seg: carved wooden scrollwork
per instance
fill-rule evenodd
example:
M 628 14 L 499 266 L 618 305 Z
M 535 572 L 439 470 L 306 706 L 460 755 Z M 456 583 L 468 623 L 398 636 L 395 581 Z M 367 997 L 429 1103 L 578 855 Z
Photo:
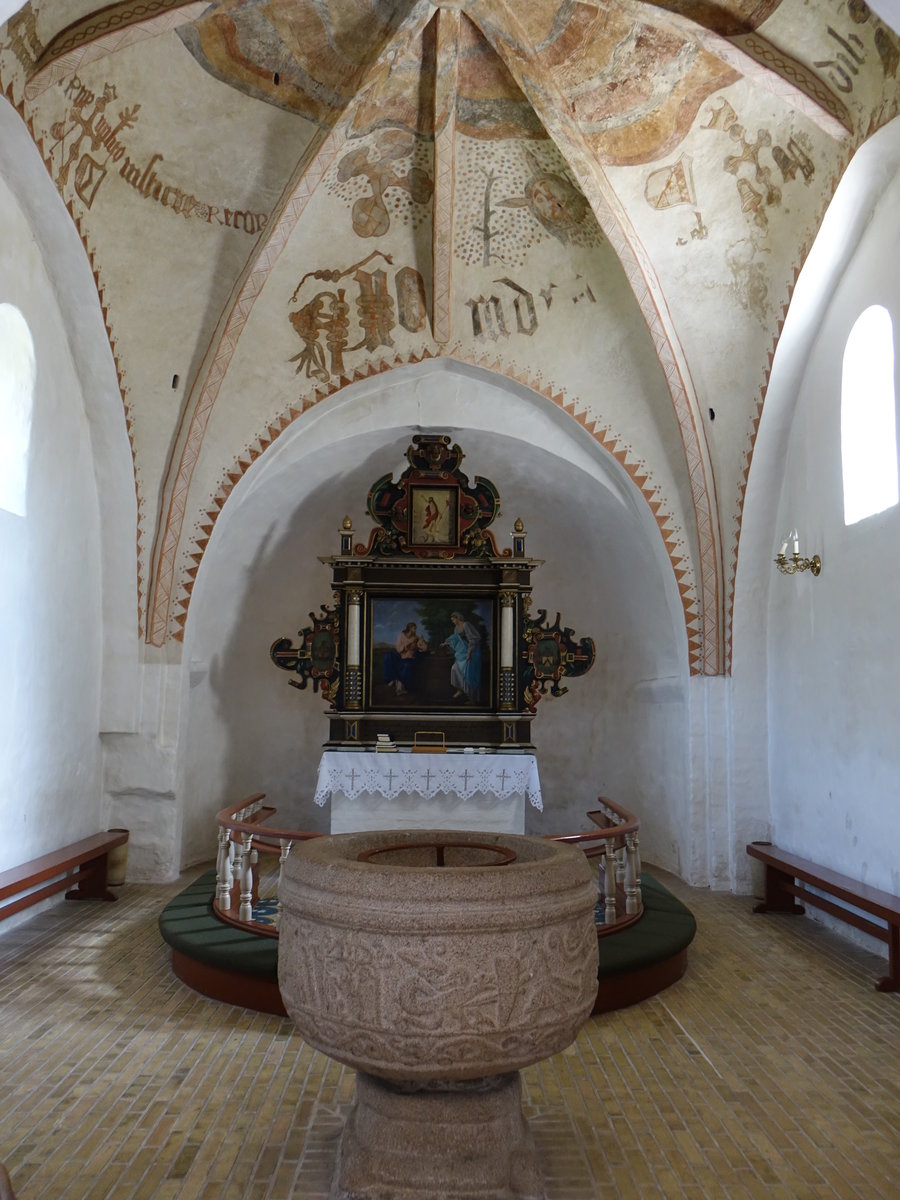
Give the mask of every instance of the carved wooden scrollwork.
M 555 697 L 565 694 L 569 688 L 560 685 L 564 677 L 575 677 L 585 674 L 594 663 L 596 652 L 593 639 L 586 637 L 576 641 L 573 629 L 561 625 L 559 612 L 552 625 L 547 622 L 547 610 L 539 608 L 536 618 L 528 621 L 524 627 L 522 657 L 525 661 L 523 673 L 523 702 L 528 711 L 534 714 L 538 703 L 547 690 Z
M 445 435 L 416 435 L 407 451 L 410 466 L 395 482 L 392 475 L 384 475 L 371 486 L 367 501 L 368 512 L 378 526 L 372 533 L 369 543 L 356 545 L 357 554 L 376 557 L 411 557 L 426 559 L 509 557 L 512 552 L 508 548 L 499 553 L 489 527 L 500 512 L 500 493 L 490 480 L 477 475 L 472 485 L 459 468 L 464 452 Z
M 310 612 L 311 625 L 298 631 L 299 645 L 295 647 L 291 639 L 284 637 L 277 639 L 270 648 L 270 657 L 278 668 L 297 674 L 298 678 L 288 681 L 293 686 L 304 690 L 310 682 L 314 691 L 320 691 L 332 709 L 337 709 L 341 682 L 340 644 L 341 630 L 340 604 L 333 607 L 322 605 L 320 615 Z

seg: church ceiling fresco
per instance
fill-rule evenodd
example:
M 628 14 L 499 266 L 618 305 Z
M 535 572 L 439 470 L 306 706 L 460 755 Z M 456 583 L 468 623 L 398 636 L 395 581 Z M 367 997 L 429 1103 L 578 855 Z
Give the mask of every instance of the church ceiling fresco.
M 565 0 L 219 0 L 124 0 L 104 7 L 86 0 L 32 0 L 0 32 L 0 88 L 24 121 L 90 257 L 123 395 L 139 498 L 138 564 L 141 632 L 155 646 L 182 638 L 193 584 L 215 521 L 241 477 L 283 430 L 353 381 L 440 356 L 489 368 L 534 388 L 538 403 L 557 404 L 626 469 L 656 518 L 683 600 L 691 671 L 712 674 L 727 670 L 730 589 L 739 542 L 742 496 L 772 357 L 794 282 L 842 171 L 859 144 L 898 113 L 900 39 L 859 0 Z

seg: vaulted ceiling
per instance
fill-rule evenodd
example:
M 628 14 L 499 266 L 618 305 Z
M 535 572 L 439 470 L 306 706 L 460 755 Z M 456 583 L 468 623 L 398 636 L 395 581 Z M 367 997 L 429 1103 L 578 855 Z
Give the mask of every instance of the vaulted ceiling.
M 138 565 L 141 636 L 157 646 L 182 636 L 191 590 L 217 517 L 240 478 L 284 430 L 352 381 L 436 357 L 480 365 L 532 387 L 539 402 L 558 406 L 627 471 L 656 518 L 682 595 L 692 672 L 714 674 L 726 670 L 731 592 L 747 473 L 773 355 L 794 284 L 834 189 L 855 148 L 898 113 L 900 39 L 859 0 L 446 0 L 125 0 L 101 8 L 89 0 L 32 0 L 0 32 L 0 88 L 24 121 L 89 255 L 115 362 L 133 454 L 139 514 Z

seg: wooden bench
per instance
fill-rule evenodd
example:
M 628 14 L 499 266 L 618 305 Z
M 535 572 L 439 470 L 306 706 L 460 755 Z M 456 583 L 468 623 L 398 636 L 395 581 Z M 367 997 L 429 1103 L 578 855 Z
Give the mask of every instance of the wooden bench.
M 128 831 L 120 830 L 95 835 L 16 867 L 0 872 L 0 921 L 66 888 L 66 899 L 81 900 L 95 899 L 113 901 L 118 897 L 107 886 L 108 852 L 128 842 Z M 19 897 L 5 903 L 9 897 Z
M 769 912 L 803 914 L 805 907 L 795 902 L 798 898 L 887 943 L 889 948 L 889 973 L 875 984 L 877 990 L 887 992 L 900 990 L 900 897 L 863 883 L 768 844 L 752 843 L 746 846 L 747 853 L 765 864 L 765 899 L 754 907 L 754 912 Z M 837 903 L 810 890 L 812 886 L 842 902 Z M 852 909 L 858 909 L 886 923 L 881 925 Z

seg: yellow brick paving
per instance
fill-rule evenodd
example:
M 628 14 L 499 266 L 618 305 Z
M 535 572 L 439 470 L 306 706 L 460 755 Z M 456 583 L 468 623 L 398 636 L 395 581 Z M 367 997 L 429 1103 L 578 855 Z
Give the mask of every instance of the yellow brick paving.
M 664 881 L 697 915 L 698 929 L 684 980 L 640 1006 L 590 1020 L 573 1048 L 524 1072 L 524 1100 L 550 1200 L 854 1200 L 894 1200 L 900 1193 L 900 997 L 873 991 L 884 962 L 807 920 L 751 915 L 751 899 L 694 890 L 663 874 Z M 117 904 L 57 905 L 0 934 L 0 1151 L 21 1200 L 326 1200 L 340 1128 L 353 1094 L 353 1073 L 304 1045 L 288 1022 L 204 999 L 175 979 L 155 922 L 161 907 L 199 871 L 169 886 L 126 885 Z

